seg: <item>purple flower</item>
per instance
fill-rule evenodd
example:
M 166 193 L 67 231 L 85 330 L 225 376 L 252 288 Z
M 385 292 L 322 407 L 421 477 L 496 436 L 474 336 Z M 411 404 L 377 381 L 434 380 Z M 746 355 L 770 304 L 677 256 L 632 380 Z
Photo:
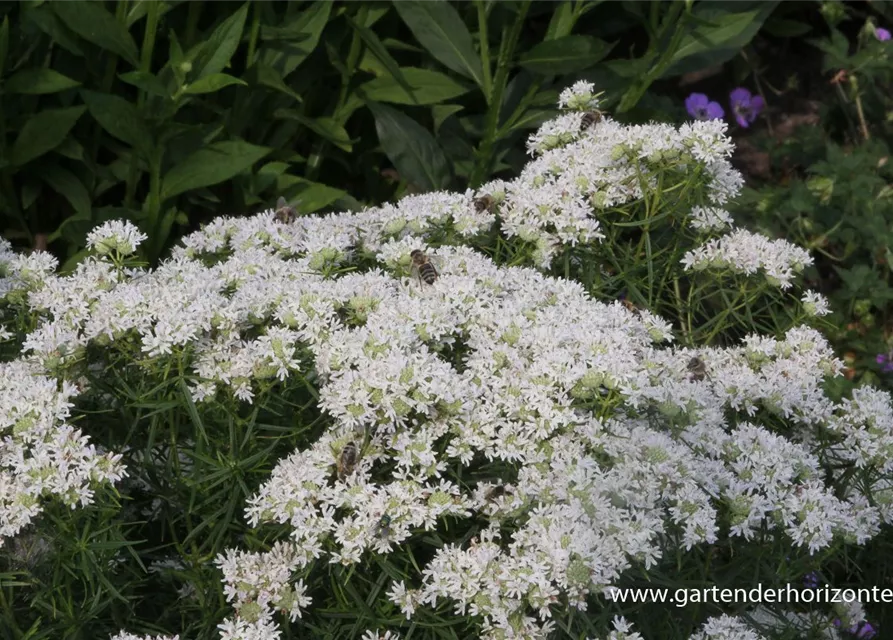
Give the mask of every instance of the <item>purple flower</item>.
M 724 111 L 721 106 L 717 102 L 709 100 L 708 95 L 697 93 L 692 93 L 686 98 L 685 103 L 686 108 L 689 114 L 697 120 L 702 120 L 721 119 L 724 115 Z
M 819 576 L 814 570 L 804 575 L 803 580 L 804 586 L 807 588 L 817 588 L 819 584 Z
M 876 636 L 876 632 L 870 623 L 863 621 L 846 629 L 846 632 L 858 640 L 868 640 Z
M 883 365 L 882 372 L 887 373 L 893 372 L 893 362 L 888 354 L 877 354 L 876 361 L 879 365 Z
M 875 28 L 875 34 L 876 38 L 880 41 L 889 41 L 891 38 L 891 33 L 889 30 L 882 28 Z
M 744 128 L 748 128 L 755 120 L 764 107 L 764 101 L 762 97 L 758 95 L 754 96 L 747 88 L 740 87 L 730 92 L 730 100 L 732 111 L 738 124 Z

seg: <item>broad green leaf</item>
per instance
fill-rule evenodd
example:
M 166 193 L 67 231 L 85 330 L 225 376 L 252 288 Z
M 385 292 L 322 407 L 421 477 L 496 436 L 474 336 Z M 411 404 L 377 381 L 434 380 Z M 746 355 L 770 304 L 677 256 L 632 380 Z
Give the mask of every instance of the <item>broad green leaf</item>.
M 140 113 L 135 105 L 120 97 L 91 91 L 83 90 L 81 93 L 90 113 L 103 129 L 113 136 L 146 153 L 152 148 L 152 139 L 149 131 Z
M 771 19 L 766 22 L 763 28 L 765 32 L 772 36 L 789 38 L 802 36 L 811 31 L 812 27 L 806 23 L 794 20 L 777 18 L 779 19 Z
M 277 192 L 283 194 L 287 201 L 297 203 L 296 209 L 302 214 L 316 212 L 328 206 L 346 195 L 345 191 L 288 174 L 283 174 L 277 177 Z
M 446 75 L 436 71 L 409 67 L 401 69 L 403 76 L 413 91 L 412 96 L 392 77 L 380 77 L 365 83 L 359 87 L 358 94 L 367 99 L 382 102 L 410 105 L 418 104 L 423 105 L 442 103 L 468 92 L 469 88 L 457 82 Z
M 16 73 L 5 82 L 4 87 L 5 92 L 11 94 L 30 94 L 35 95 L 55 93 L 78 86 L 79 82 L 48 68 L 40 69 L 25 69 Z
M 749 43 L 778 4 L 778 0 L 773 1 L 732 3 L 720 2 L 705 2 L 698 5 L 695 14 L 696 18 L 703 23 L 684 39 L 672 58 L 673 63 L 660 77 L 671 77 L 724 63 L 739 53 L 741 49 Z
M 432 113 L 434 124 L 434 131 L 437 132 L 445 120 L 452 115 L 462 110 L 464 107 L 460 105 L 442 104 L 437 104 L 432 107 Z
M 59 145 L 66 137 L 85 110 L 83 106 L 44 110 L 30 117 L 20 131 L 11 151 L 12 164 L 20 166 L 50 151 Z
M 77 38 L 67 29 L 59 18 L 48 5 L 34 7 L 23 3 L 20 7 L 25 20 L 32 23 L 51 38 L 53 42 L 73 55 L 80 57 L 84 55 Z
M 610 51 L 613 45 L 593 37 L 582 35 L 570 35 L 553 40 L 545 41 L 537 45 L 521 56 L 519 63 L 521 67 L 541 75 L 561 75 L 583 70 L 594 65 L 605 57 Z
M 252 67 L 253 68 L 258 84 L 271 88 L 291 97 L 297 102 L 302 103 L 303 99 L 286 83 L 277 70 L 263 62 L 259 62 Z
M 375 33 L 365 26 L 358 24 L 353 20 L 348 17 L 349 22 L 351 26 L 359 35 L 368 48 L 369 52 L 380 62 L 390 75 L 393 80 L 408 94 L 411 93 L 411 88 L 398 65 Z
M 481 60 L 474 48 L 471 35 L 455 8 L 445 0 L 422 1 L 418 0 L 394 0 L 394 6 L 417 40 L 438 60 L 447 67 L 475 81 L 479 86 L 483 86 L 483 72 Z
M 201 79 L 222 72 L 229 63 L 239 44 L 248 12 L 248 3 L 242 5 L 235 13 L 220 24 L 203 44 L 194 61 L 194 68 L 197 72 L 197 77 Z M 228 7 L 228 4 L 217 5 L 217 7 Z
M 203 94 L 216 92 L 223 88 L 236 84 L 239 85 L 247 86 L 247 83 L 240 79 L 223 73 L 217 73 L 205 76 L 186 86 L 184 93 L 189 94 Z
M 239 140 L 218 142 L 198 150 L 170 169 L 165 175 L 162 182 L 162 197 L 166 199 L 192 189 L 214 185 L 230 179 L 249 168 L 256 162 L 271 152 L 269 148 L 257 146 Z
M 89 216 L 92 208 L 91 198 L 88 191 L 75 174 L 58 165 L 50 165 L 41 168 L 40 177 L 55 191 L 67 199 L 77 214 Z
M 288 30 L 293 35 L 282 41 L 274 41 L 264 48 L 261 60 L 278 71 L 283 78 L 287 78 L 316 48 L 323 30 L 328 22 L 332 4 L 329 0 L 317 0 L 290 22 L 283 25 L 282 29 Z
M 545 36 L 544 41 L 556 40 L 564 37 L 570 35 L 573 25 L 575 21 L 573 3 L 567 0 L 558 3 L 553 13 Z
M 138 52 L 136 44 L 124 25 L 117 21 L 114 15 L 106 10 L 101 2 L 78 1 L 70 0 L 63 2 L 55 2 L 50 4 L 65 26 L 83 38 L 105 50 L 115 53 L 135 67 L 139 67 Z
M 402 179 L 426 191 L 432 191 L 445 188 L 450 180 L 450 167 L 445 155 L 431 134 L 419 124 L 398 110 L 376 103 L 368 104 L 376 120 L 376 129 L 382 148 L 399 173 Z
M 284 119 L 296 120 L 322 137 L 348 152 L 352 149 L 352 144 L 349 136 L 343 126 L 330 118 L 312 118 L 304 115 L 292 109 L 279 109 L 274 112 L 274 117 Z
M 153 74 L 139 70 L 135 70 L 130 72 L 119 74 L 119 78 L 123 81 L 145 91 L 150 94 L 166 98 L 170 97 L 168 90 L 160 80 Z

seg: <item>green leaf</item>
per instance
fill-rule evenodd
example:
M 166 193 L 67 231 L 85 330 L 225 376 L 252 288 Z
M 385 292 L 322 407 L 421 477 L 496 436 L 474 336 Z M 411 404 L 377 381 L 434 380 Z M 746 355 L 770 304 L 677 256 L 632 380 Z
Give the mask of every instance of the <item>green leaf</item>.
M 426 129 L 398 110 L 376 103 L 370 103 L 369 107 L 373 113 L 376 123 L 376 130 L 383 150 L 404 180 L 426 191 L 432 191 L 445 188 L 450 180 L 450 168 L 446 157 L 434 138 Z
M 400 70 L 413 92 L 412 96 L 392 77 L 382 77 L 371 80 L 358 87 L 358 94 L 370 100 L 397 104 L 412 105 L 416 104 L 423 105 L 435 104 L 445 102 L 468 92 L 469 88 L 457 82 L 445 74 L 435 71 L 410 67 L 406 67 Z
M 136 106 L 124 99 L 117 96 L 90 91 L 82 89 L 81 94 L 92 116 L 100 125 L 103 129 L 113 136 L 131 145 L 147 154 L 151 150 L 153 145 L 150 133 L 143 119 Z
M 77 214 L 89 216 L 92 208 L 92 202 L 88 191 L 75 174 L 58 165 L 49 165 L 41 168 L 40 177 L 55 191 L 67 199 Z
M 117 21 L 114 15 L 107 11 L 101 2 L 71 1 L 52 3 L 50 5 L 66 27 L 90 42 L 105 50 L 115 53 L 135 67 L 139 67 L 138 50 L 134 41 L 124 25 Z
M 189 190 L 218 184 L 227 180 L 250 168 L 253 164 L 271 152 L 270 148 L 256 146 L 240 140 L 216 142 L 193 153 L 166 173 L 162 182 L 162 198 L 167 199 Z
M 136 70 L 130 72 L 119 74 L 119 78 L 124 82 L 136 87 L 150 94 L 165 98 L 169 98 L 170 94 L 164 85 L 154 74 L 140 70 Z
M 323 30 L 328 22 L 331 9 L 333 3 L 328 0 L 319 0 L 311 5 L 289 23 L 284 24 L 281 28 L 291 34 L 287 39 L 281 42 L 276 41 L 264 47 L 261 60 L 278 71 L 282 78 L 287 78 L 316 48 Z
M 455 9 L 445 0 L 422 1 L 418 0 L 394 0 L 394 6 L 417 40 L 438 60 L 447 67 L 475 81 L 479 86 L 483 86 L 483 73 L 481 60 L 474 48 L 471 35 Z
M 258 84 L 271 88 L 291 97 L 297 102 L 302 103 L 303 99 L 291 87 L 287 85 L 282 77 L 277 70 L 263 62 L 258 62 L 253 68 Z
M 322 137 L 348 152 L 352 150 L 352 143 L 344 127 L 334 120 L 330 118 L 310 118 L 292 109 L 279 109 L 274 112 L 274 117 L 284 119 L 296 120 Z
M 519 63 L 521 67 L 541 75 L 561 75 L 580 71 L 592 66 L 607 56 L 614 45 L 590 36 L 580 35 L 571 35 L 540 43 L 521 56 Z
M 13 146 L 11 153 L 12 164 L 20 166 L 50 151 L 59 145 L 66 137 L 85 110 L 83 106 L 45 110 L 30 117 L 22 128 Z
M 248 12 L 248 2 L 218 26 L 202 46 L 194 61 L 194 67 L 197 71 L 197 78 L 203 78 L 220 73 L 229 63 L 239 44 Z M 229 5 L 217 5 L 220 7 Z
M 223 73 L 217 73 L 205 76 L 188 85 L 183 93 L 188 94 L 203 94 L 216 92 L 221 89 L 235 84 L 247 86 L 247 83 L 240 79 Z
M 298 211 L 303 214 L 316 212 L 330 205 L 346 195 L 345 191 L 288 174 L 281 174 L 277 180 L 277 192 L 282 194 L 290 202 L 296 202 Z
M 462 110 L 464 107 L 460 105 L 442 104 L 437 104 L 432 107 L 432 115 L 434 123 L 434 131 L 437 132 L 445 120 L 452 115 Z
M 767 21 L 763 28 L 765 32 L 772 36 L 789 38 L 802 36 L 811 31 L 812 27 L 806 23 L 794 20 L 777 18 Z
M 371 53 L 383 66 L 399 86 L 404 89 L 407 94 L 411 94 L 411 88 L 403 74 L 397 63 L 390 54 L 381 42 L 377 35 L 367 27 L 358 24 L 348 16 L 349 23 L 353 29 L 357 31 L 361 38 L 368 48 Z
M 21 5 L 22 14 L 26 21 L 30 22 L 50 37 L 54 44 L 59 46 L 75 56 L 83 57 L 83 52 L 79 45 L 78 39 L 67 29 L 57 15 L 52 11 L 48 5 L 40 6 L 23 5 Z
M 28 94 L 35 95 L 55 93 L 78 86 L 79 82 L 51 69 L 44 68 L 42 69 L 25 69 L 16 73 L 5 82 L 4 88 L 6 93 L 15 94 Z
M 553 13 L 544 40 L 545 41 L 555 40 L 570 35 L 575 20 L 573 3 L 567 0 L 558 3 Z
M 703 23 L 683 40 L 679 48 L 673 56 L 671 65 L 660 77 L 671 77 L 724 63 L 739 53 L 741 49 L 749 43 L 778 4 L 778 0 L 773 1 L 732 3 L 722 2 L 704 2 L 698 5 L 694 16 Z M 736 8 L 738 12 L 731 12 L 728 8 Z

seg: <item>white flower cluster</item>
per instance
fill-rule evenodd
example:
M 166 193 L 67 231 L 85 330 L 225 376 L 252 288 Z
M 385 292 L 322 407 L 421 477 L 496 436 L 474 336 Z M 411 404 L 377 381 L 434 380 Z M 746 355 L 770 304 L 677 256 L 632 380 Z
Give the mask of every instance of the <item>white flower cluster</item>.
M 7 434 L 0 449 L 0 545 L 5 537 L 14 536 L 41 511 L 40 498 L 55 496 L 70 507 L 89 504 L 93 498 L 93 487 L 100 483 L 118 481 L 124 474 L 119 454 L 103 454 L 87 443 L 87 438 L 68 422 L 72 397 L 78 393 L 74 385 L 47 377 L 36 364 L 20 361 L 0 364 L 0 432 Z
M 114 251 L 124 257 L 133 254 L 137 248 L 147 237 L 132 223 L 128 221 L 113 220 L 105 223 L 96 228 L 87 235 L 87 247 L 93 250 L 99 255 L 106 255 Z
M 479 618 L 484 638 L 545 638 L 555 626 L 554 613 L 569 606 L 581 610 L 632 566 L 652 567 L 666 554 L 719 539 L 721 522 L 732 521 L 728 535 L 749 539 L 776 534 L 813 552 L 838 541 L 864 542 L 893 517 L 893 508 L 867 491 L 891 492 L 887 479 L 893 444 L 893 408 L 889 395 L 871 390 L 837 403 L 823 393 L 822 379 L 842 369 L 820 334 L 806 327 L 793 328 L 781 340 L 750 335 L 739 348 L 670 348 L 671 326 L 657 316 L 595 301 L 575 282 L 547 277 L 534 269 L 499 266 L 468 247 L 442 243 L 490 230 L 496 217 L 480 196 L 499 207 L 503 233 L 536 243 L 538 263 L 547 264 L 560 246 L 591 241 L 600 234 L 592 210 L 642 197 L 638 174 L 652 175 L 663 162 L 705 172 L 710 203 L 719 205 L 737 190 L 741 180 L 725 160 L 731 145 L 720 122 L 625 127 L 605 118 L 568 146 L 544 152 L 514 183 L 493 182 L 476 193 L 419 195 L 379 208 L 279 223 L 271 210 L 249 219 L 221 218 L 191 236 L 156 271 L 126 270 L 103 256 L 87 259 L 71 276 L 59 277 L 1 255 L 17 279 L 7 291 L 24 292 L 43 321 L 25 340 L 25 356 L 0 370 L 1 422 L 35 452 L 26 459 L 14 448 L 0 462 L 17 473 L 0 477 L 3 532 L 14 533 L 36 513 L 36 497 L 47 491 L 83 501 L 88 481 L 114 481 L 122 476 L 116 456 L 98 457 L 65 421 L 74 386 L 54 380 L 92 344 L 129 351 L 150 371 L 174 356 L 202 380 L 191 389 L 195 401 L 211 402 L 222 392 L 251 403 L 261 388 L 299 374 L 316 385 L 329 426 L 320 438 L 283 460 L 249 503 L 246 514 L 253 527 L 269 521 L 291 526 L 291 536 L 263 554 L 231 550 L 216 560 L 237 615 L 220 625 L 224 640 L 277 637 L 277 612 L 296 619 L 312 604 L 308 588 L 292 579 L 316 561 L 356 565 L 372 554 L 388 554 L 449 518 L 451 528 L 487 523 L 472 541 L 442 545 L 413 579 L 391 585 L 387 596 L 408 617 L 448 599 L 458 612 Z M 740 231 L 706 251 L 742 270 L 753 263 L 781 282 L 810 258 L 774 243 L 735 253 Z M 837 466 L 843 494 L 821 474 L 827 455 L 859 465 L 869 482 L 850 486 L 845 465 Z M 440 275 L 431 285 L 412 276 L 410 252 L 425 250 Z M 705 627 L 700 638 L 751 638 L 722 618 Z M 471 464 L 490 474 L 472 480 L 454 471 Z M 128 241 L 127 230 L 109 227 L 97 236 Z M 620 619 L 611 638 L 637 638 Z M 705 365 L 703 375 L 692 373 L 693 358 Z M 828 450 L 821 429 L 839 446 Z M 345 450 L 357 453 L 345 468 Z
M 743 229 L 737 229 L 719 239 L 713 239 L 689 252 L 682 258 L 686 269 L 700 270 L 729 270 L 735 273 L 751 275 L 763 270 L 768 281 L 774 285 L 785 289 L 792 286 L 792 278 L 806 267 L 812 264 L 813 260 L 807 251 L 782 239 L 773 240 Z

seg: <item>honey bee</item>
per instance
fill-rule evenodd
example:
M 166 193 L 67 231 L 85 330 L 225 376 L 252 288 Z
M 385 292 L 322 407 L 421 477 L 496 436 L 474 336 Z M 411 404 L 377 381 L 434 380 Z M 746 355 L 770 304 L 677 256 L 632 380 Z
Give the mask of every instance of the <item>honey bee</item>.
M 287 224 L 294 222 L 296 219 L 298 214 L 295 208 L 289 205 L 287 201 L 284 197 L 280 197 L 277 202 L 276 209 L 274 216 L 274 220 L 280 223 Z
M 488 490 L 485 494 L 485 502 L 492 502 L 496 500 L 500 497 L 512 493 L 505 485 L 496 485 Z
M 490 211 L 495 203 L 495 201 L 493 197 L 489 195 L 484 195 L 479 197 L 474 200 L 474 207 L 476 212 L 480 214 L 486 211 Z
M 640 310 L 627 296 L 625 291 L 620 294 L 618 298 L 622 306 L 635 315 L 640 315 Z
M 581 122 L 581 130 L 586 130 L 590 128 L 602 120 L 603 116 L 602 112 L 598 111 L 590 111 L 583 114 Z
M 686 368 L 689 373 L 689 381 L 702 381 L 707 377 L 706 364 L 699 357 L 695 356 L 688 363 Z
M 418 276 L 420 285 L 423 282 L 429 285 L 433 284 L 439 275 L 436 269 L 427 255 L 420 250 L 416 249 L 411 252 L 412 267 L 416 272 Z
M 347 443 L 340 453 L 337 465 L 337 476 L 339 480 L 343 481 L 355 471 L 359 458 L 359 454 L 357 446 L 355 442 L 352 441 Z
M 376 531 L 376 535 L 381 538 L 387 538 L 390 534 L 390 525 L 392 520 L 389 515 L 385 514 L 386 515 L 382 515 L 377 526 Z

